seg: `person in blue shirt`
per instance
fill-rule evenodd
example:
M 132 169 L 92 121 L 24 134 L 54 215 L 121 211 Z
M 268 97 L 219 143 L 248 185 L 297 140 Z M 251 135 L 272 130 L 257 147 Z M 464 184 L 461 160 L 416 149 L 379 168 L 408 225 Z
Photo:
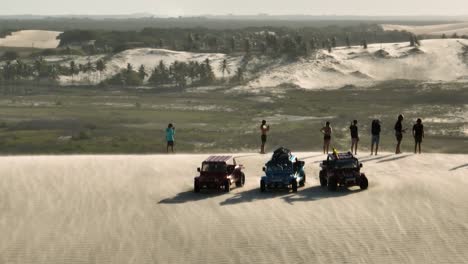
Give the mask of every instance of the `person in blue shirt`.
M 172 123 L 170 123 L 167 128 L 166 131 L 167 150 L 167 153 L 169 153 L 169 149 L 170 147 L 173 154 L 174 152 L 174 148 L 175 138 L 174 140 L 175 132 L 175 128 Z

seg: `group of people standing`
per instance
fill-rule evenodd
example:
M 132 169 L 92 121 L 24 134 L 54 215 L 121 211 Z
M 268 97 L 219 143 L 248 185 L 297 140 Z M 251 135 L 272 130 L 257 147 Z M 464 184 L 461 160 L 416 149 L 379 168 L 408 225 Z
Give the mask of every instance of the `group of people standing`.
M 377 155 L 379 147 L 380 139 L 381 127 L 380 120 L 376 119 L 372 121 L 371 128 L 371 155 Z M 413 127 L 412 132 L 415 142 L 414 153 L 421 153 L 421 144 L 424 137 L 424 127 L 420 118 L 419 117 Z M 402 124 L 404 116 L 400 114 L 396 122 L 394 127 L 397 143 L 396 147 L 395 154 L 401 154 L 401 143 L 403 139 L 403 135 L 407 129 L 404 129 Z M 350 132 L 351 140 L 351 153 L 357 154 L 357 151 L 359 139 L 358 126 L 357 127 L 358 120 L 353 120 L 349 128 Z M 332 136 L 332 129 L 330 125 L 330 122 L 326 122 L 325 126 L 319 130 L 324 136 L 323 153 L 328 155 L 331 140 Z
M 380 120 L 376 119 L 372 121 L 371 128 L 371 155 L 378 155 L 379 144 L 380 142 L 381 125 Z M 414 153 L 421 152 L 421 144 L 424 137 L 424 127 L 420 118 L 418 118 L 412 129 L 412 134 L 415 140 Z M 395 153 L 400 155 L 401 151 L 400 147 L 403 139 L 403 135 L 407 129 L 403 128 L 403 124 L 404 116 L 400 114 L 394 126 L 395 135 L 397 142 Z M 351 153 L 357 154 L 359 139 L 358 120 L 353 120 L 349 127 L 351 139 Z M 319 130 L 323 135 L 324 142 L 323 147 L 323 153 L 328 155 L 333 131 L 329 121 L 327 121 L 324 127 Z M 167 152 L 174 152 L 175 132 L 175 127 L 170 123 L 166 129 Z M 262 120 L 260 127 L 261 141 L 260 153 L 265 155 L 265 145 L 267 141 L 267 137 L 270 127 L 265 120 Z

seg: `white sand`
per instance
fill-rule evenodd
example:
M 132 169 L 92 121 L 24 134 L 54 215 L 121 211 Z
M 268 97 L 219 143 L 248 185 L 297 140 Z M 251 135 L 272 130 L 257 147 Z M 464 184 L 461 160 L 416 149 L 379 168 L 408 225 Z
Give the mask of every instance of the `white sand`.
M 468 33 L 468 22 L 461 22 L 459 23 L 440 24 L 432 25 L 417 26 L 411 25 L 405 25 L 383 24 L 382 26 L 384 30 L 392 31 L 394 30 L 403 31 L 403 30 L 414 33 L 420 35 L 434 35 L 440 36 L 445 33 L 449 37 L 455 33 L 456 33 L 460 36 Z
M 112 57 L 106 64 L 106 69 L 101 76 L 101 80 L 111 77 L 120 71 L 126 68 L 128 63 L 132 64 L 133 68 L 137 71 L 141 65 L 144 65 L 149 78 L 154 68 L 162 61 L 168 68 L 174 61 L 185 62 L 195 61 L 202 63 L 207 59 L 209 59 L 214 73 L 217 78 L 222 78 L 223 74 L 220 69 L 220 65 L 225 58 L 229 65 L 229 72 L 224 73 L 225 78 L 233 76 L 240 63 L 241 57 L 232 57 L 219 53 L 198 53 L 174 51 L 163 49 L 140 48 L 138 49 L 132 49 L 124 51 Z M 100 81 L 98 73 L 81 73 L 73 78 L 75 84 L 83 83 L 96 83 Z M 103 58 L 103 56 L 96 56 L 82 57 L 76 56 L 72 57 L 62 56 L 60 60 L 64 60 L 63 65 L 69 65 L 69 62 L 72 58 L 78 64 L 85 64 L 89 61 L 95 64 L 97 60 Z M 72 79 L 70 76 L 61 76 L 60 81 L 64 84 L 71 83 Z M 53 59 L 58 59 L 56 55 Z
M 32 156 L 0 158 L 0 263 L 33 263 L 37 264 L 70 263 L 327 263 L 465 263 L 468 258 L 468 172 L 468 155 L 429 154 L 396 156 L 384 153 L 377 158 L 365 155 L 360 158 L 365 162 L 364 169 L 370 181 L 370 188 L 364 192 L 354 188 L 333 193 L 318 187 L 318 161 L 324 156 L 317 153 L 300 153 L 298 157 L 305 157 L 308 182 L 297 194 L 284 192 L 260 193 L 258 189 L 261 167 L 268 157 L 255 154 L 239 154 L 238 160 L 246 166 L 247 185 L 228 194 L 212 192 L 197 194 L 192 193 L 192 182 L 198 165 L 206 155 L 92 156 Z
M 259 74 L 259 77 L 248 84 L 250 90 L 261 89 L 267 87 L 273 87 L 286 83 L 293 84 L 306 89 L 334 89 L 349 85 L 365 86 L 380 81 L 399 79 L 434 81 L 454 81 L 463 79 L 468 76 L 468 68 L 461 55 L 464 45 L 468 45 L 468 40 L 445 39 L 447 40 L 427 40 L 421 41 L 422 45 L 418 51 L 409 46 L 409 42 L 403 43 L 375 44 L 369 45 L 367 50 L 357 46 L 349 48 L 345 47 L 338 47 L 331 53 L 321 50 L 316 54 L 296 62 L 269 68 Z M 375 55 L 381 50 L 388 52 L 387 56 L 383 57 Z
M 21 31 L 13 32 L 12 34 L 0 39 L 0 46 L 7 47 L 20 47 L 48 49 L 51 48 L 57 48 L 60 42 L 57 38 L 62 32 L 53 31 L 33 30 L 23 30 Z
M 284 84 L 292 84 L 305 89 L 337 89 L 347 85 L 366 86 L 382 81 L 401 79 L 431 81 L 459 81 L 468 80 L 468 63 L 461 55 L 463 51 L 463 45 L 468 45 L 468 40 L 444 39 L 424 40 L 418 51 L 409 46 L 409 42 L 401 43 L 379 44 L 369 45 L 367 50 L 357 46 L 349 48 L 341 47 L 335 48 L 331 54 L 323 49 L 308 57 L 294 62 L 254 56 L 248 63 L 245 73 L 246 77 L 251 80 L 244 86 L 237 87 L 232 90 L 255 92 L 265 89 L 275 91 L 271 88 Z M 168 66 L 176 60 L 186 62 L 194 61 L 203 62 L 206 58 L 210 59 L 216 78 L 222 78 L 223 74 L 220 70 L 220 64 L 225 58 L 229 62 L 231 73 L 225 73 L 224 77 L 229 78 L 241 64 L 242 56 L 231 56 L 219 53 L 199 53 L 183 52 L 160 49 L 142 48 L 124 51 L 108 59 L 106 71 L 99 77 L 99 73 L 81 73 L 73 78 L 74 84 L 81 84 L 96 83 L 112 76 L 121 70 L 126 68 L 130 62 L 137 71 L 140 65 L 144 65 L 148 75 L 161 60 Z M 64 65 L 69 65 L 70 60 L 75 60 L 77 64 L 85 64 L 89 61 L 94 63 L 103 56 L 56 56 L 46 57 L 46 60 L 59 61 Z M 59 81 L 63 84 L 70 84 L 73 79 L 69 76 L 61 76 Z M 375 55 L 382 50 L 389 54 L 383 57 Z

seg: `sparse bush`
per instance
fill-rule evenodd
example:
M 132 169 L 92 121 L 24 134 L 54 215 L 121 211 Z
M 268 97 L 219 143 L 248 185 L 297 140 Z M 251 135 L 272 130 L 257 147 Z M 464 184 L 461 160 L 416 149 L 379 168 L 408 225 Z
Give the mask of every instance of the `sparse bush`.
M 2 60 L 11 61 L 15 60 L 19 58 L 19 54 L 15 51 L 7 51 L 3 54 L 2 59 Z
M 91 123 L 87 124 L 86 123 L 85 128 L 91 130 L 94 130 L 98 127 L 94 124 Z
M 80 131 L 77 135 L 73 135 L 72 138 L 72 140 L 87 140 L 91 138 L 90 134 L 88 132 L 84 131 Z

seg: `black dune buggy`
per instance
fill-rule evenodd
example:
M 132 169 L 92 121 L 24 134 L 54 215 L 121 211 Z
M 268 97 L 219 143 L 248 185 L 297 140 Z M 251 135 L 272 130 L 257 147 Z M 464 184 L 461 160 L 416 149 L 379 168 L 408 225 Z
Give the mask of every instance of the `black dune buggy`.
M 359 186 L 363 190 L 368 188 L 368 180 L 364 173 L 361 173 L 360 169 L 363 167 L 362 163 L 355 157 L 349 152 L 347 153 L 336 153 L 327 155 L 327 160 L 322 161 L 320 165 L 321 169 L 319 176 L 321 186 L 323 187 L 327 186 L 329 191 L 336 191 L 338 186 L 343 186 L 347 187 L 354 186 Z

